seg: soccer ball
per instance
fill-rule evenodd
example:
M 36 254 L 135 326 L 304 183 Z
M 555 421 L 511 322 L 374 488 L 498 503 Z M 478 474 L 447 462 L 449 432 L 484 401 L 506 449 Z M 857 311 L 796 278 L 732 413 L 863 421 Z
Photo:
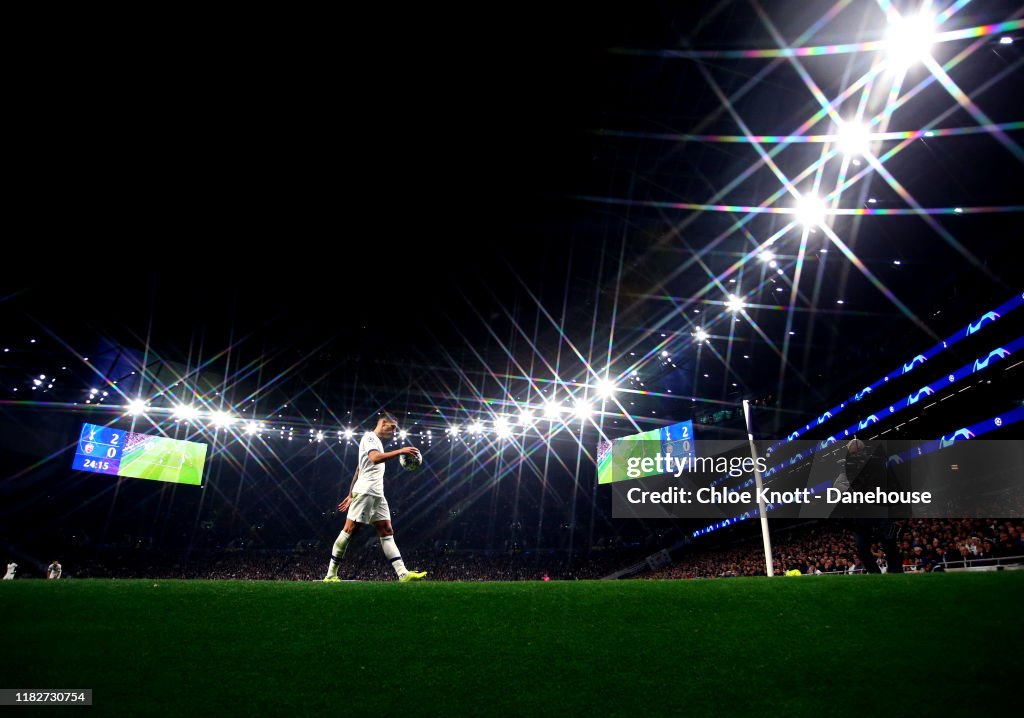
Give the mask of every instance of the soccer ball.
M 413 455 L 403 454 L 399 458 L 401 466 L 408 471 L 414 471 L 420 468 L 422 462 Z

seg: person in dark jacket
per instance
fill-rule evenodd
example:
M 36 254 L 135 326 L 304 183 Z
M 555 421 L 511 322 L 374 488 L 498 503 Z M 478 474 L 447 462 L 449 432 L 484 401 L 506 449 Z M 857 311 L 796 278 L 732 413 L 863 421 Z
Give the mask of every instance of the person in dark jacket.
M 880 569 L 871 551 L 872 541 L 881 541 L 888 561 L 888 573 L 902 573 L 902 563 L 897 542 L 898 526 L 892 519 L 898 516 L 906 516 L 907 508 L 899 505 L 890 505 L 887 511 L 889 518 L 878 518 L 879 507 L 869 504 L 841 504 L 832 516 L 840 518 L 853 534 L 858 555 L 867 571 L 873 573 L 879 573 Z M 899 482 L 888 466 L 884 442 L 865 442 L 854 437 L 847 445 L 847 456 L 841 466 L 842 470 L 834 485 L 842 490 L 861 492 L 880 491 L 900 491 Z

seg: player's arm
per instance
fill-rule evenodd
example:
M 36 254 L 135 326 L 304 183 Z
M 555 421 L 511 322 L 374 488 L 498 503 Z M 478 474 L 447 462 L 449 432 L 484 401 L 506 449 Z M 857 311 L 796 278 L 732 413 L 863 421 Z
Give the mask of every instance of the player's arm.
M 398 449 L 388 452 L 383 452 L 376 450 L 369 451 L 367 455 L 368 459 L 375 465 L 382 463 L 395 458 L 401 455 L 410 455 L 419 458 L 420 454 L 419 449 L 410 446 Z
M 339 505 L 338 508 L 339 513 L 344 513 L 348 508 L 351 503 L 352 497 L 352 491 L 359 475 L 359 468 L 357 467 L 353 477 L 348 494 Z

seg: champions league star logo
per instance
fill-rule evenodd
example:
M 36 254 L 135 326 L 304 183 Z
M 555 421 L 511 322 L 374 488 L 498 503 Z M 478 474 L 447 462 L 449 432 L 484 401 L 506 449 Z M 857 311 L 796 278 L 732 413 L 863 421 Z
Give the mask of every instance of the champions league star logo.
M 911 405 L 916 403 L 924 396 L 931 396 L 935 391 L 929 387 L 931 386 L 925 386 L 916 392 L 908 396 L 907 401 L 907 405 Z
M 905 374 L 909 373 L 914 367 L 925 362 L 926 358 L 922 355 L 916 355 L 908 364 L 904 364 L 903 368 L 902 373 Z
M 975 360 L 972 373 L 988 368 L 989 363 L 993 358 L 1000 359 L 1004 358 L 1010 355 L 1010 352 L 1004 348 L 1001 347 L 993 350 L 986 358 Z
M 998 313 L 990 311 L 985 314 L 975 323 L 969 324 L 966 331 L 966 337 L 980 330 L 983 325 L 987 322 L 994 321 L 1001 316 Z
M 940 439 L 940 448 L 947 448 L 957 441 L 973 439 L 976 435 L 967 428 L 961 428 L 948 437 L 944 436 Z

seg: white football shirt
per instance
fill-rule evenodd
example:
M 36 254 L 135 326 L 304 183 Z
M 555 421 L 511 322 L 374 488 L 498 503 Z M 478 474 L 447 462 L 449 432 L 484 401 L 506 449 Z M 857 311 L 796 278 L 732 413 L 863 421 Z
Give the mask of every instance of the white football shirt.
M 62 567 L 59 563 L 57 564 L 53 564 L 48 567 L 48 573 L 50 577 L 61 578 Z
M 353 488 L 353 493 L 362 495 L 363 494 L 384 497 L 383 482 L 385 467 L 383 462 L 375 465 L 371 462 L 368 455 L 370 451 L 375 450 L 383 453 L 383 446 L 378 436 L 373 432 L 366 432 L 361 439 L 359 447 L 359 476 Z

